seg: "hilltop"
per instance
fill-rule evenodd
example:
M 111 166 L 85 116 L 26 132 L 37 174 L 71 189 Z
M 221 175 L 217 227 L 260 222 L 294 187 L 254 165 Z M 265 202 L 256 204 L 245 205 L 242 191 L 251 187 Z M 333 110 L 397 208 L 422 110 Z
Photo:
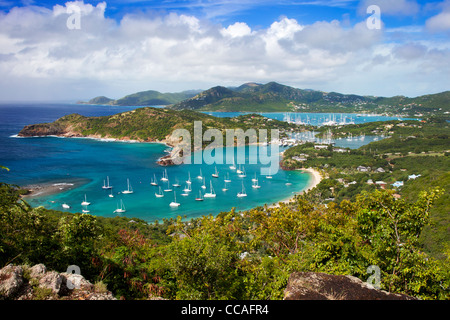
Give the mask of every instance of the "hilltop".
M 163 93 L 153 90 L 138 92 L 116 100 L 101 96 L 92 99 L 87 102 L 79 102 L 86 104 L 101 104 L 127 106 L 142 106 L 163 105 L 175 110 L 221 111 L 230 112 L 317 112 L 356 113 L 400 114 L 420 117 L 426 115 L 430 115 L 450 118 L 450 91 L 414 97 L 397 96 L 391 97 L 384 97 L 366 96 L 297 88 L 273 82 L 262 84 L 254 82 L 249 82 L 236 87 L 215 86 L 206 90 L 192 90 L 175 93 Z
M 234 88 L 228 88 L 217 86 L 202 92 L 191 98 L 172 105 L 169 107 L 178 110 L 184 109 L 210 111 L 237 111 L 260 112 L 289 112 L 293 111 L 304 112 L 368 112 L 415 115 L 420 116 L 426 113 L 448 115 L 450 108 L 450 91 L 411 98 L 401 96 L 389 97 L 382 97 L 364 96 L 352 94 L 345 94 L 334 92 L 328 92 L 306 89 L 300 89 L 273 82 L 261 84 L 251 82 Z

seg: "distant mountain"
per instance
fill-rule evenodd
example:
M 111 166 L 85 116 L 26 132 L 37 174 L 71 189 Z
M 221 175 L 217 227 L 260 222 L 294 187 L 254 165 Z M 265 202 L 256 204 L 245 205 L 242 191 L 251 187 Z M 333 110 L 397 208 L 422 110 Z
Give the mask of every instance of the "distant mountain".
M 171 105 L 192 97 L 196 95 L 199 91 L 192 90 L 175 93 L 163 93 L 153 90 L 149 90 L 128 95 L 122 98 L 116 100 L 101 96 L 92 99 L 87 102 L 78 102 L 84 104 L 103 104 L 123 106 L 143 106 L 166 105 Z
M 347 95 L 336 93 L 326 93 L 321 91 L 307 90 L 299 89 L 273 82 L 266 83 L 268 84 L 247 83 L 235 88 L 215 87 L 202 92 L 194 97 L 172 105 L 171 108 L 179 110 L 181 109 L 215 111 L 249 111 L 253 112 L 272 111 L 292 111 L 296 109 L 296 104 L 318 104 L 327 105 L 339 103 L 347 104 L 361 102 L 367 102 L 371 99 L 362 96 L 352 95 Z
M 217 86 L 202 92 L 190 98 L 174 104 L 168 107 L 176 110 L 221 111 L 271 112 L 303 111 L 308 112 L 370 112 L 396 114 L 401 113 L 411 115 L 425 113 L 432 115 L 440 114 L 445 115 L 450 111 L 450 91 L 411 98 L 401 96 L 389 97 L 382 97 L 364 96 L 352 94 L 345 94 L 334 92 L 326 92 L 308 89 L 299 89 L 273 82 L 262 84 L 251 82 L 237 87 L 228 88 Z

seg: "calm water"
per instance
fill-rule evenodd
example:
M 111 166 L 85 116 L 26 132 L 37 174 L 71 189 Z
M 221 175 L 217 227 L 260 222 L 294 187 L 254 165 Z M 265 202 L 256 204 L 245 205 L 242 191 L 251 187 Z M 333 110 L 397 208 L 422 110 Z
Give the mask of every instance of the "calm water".
M 185 215 L 189 218 L 209 214 L 217 214 L 222 211 L 229 211 L 233 206 L 240 211 L 260 205 L 269 204 L 282 200 L 303 189 L 308 183 L 309 175 L 296 171 L 278 171 L 271 180 L 258 174 L 262 165 L 245 164 L 246 178 L 239 178 L 235 170 L 231 170 L 228 164 L 213 165 L 197 164 L 175 166 L 164 168 L 156 164 L 157 159 L 164 155 L 167 147 L 161 144 L 98 141 L 91 139 L 71 139 L 51 137 L 35 138 L 20 138 L 14 137 L 25 125 L 53 121 L 62 116 L 71 113 L 77 113 L 87 116 L 106 116 L 136 108 L 63 104 L 0 104 L 0 165 L 10 168 L 9 172 L 2 170 L 0 174 L 0 181 L 22 185 L 33 184 L 74 184 L 74 189 L 58 194 L 28 199 L 33 206 L 41 205 L 51 209 L 63 210 L 62 204 L 67 203 L 72 207 L 66 210 L 73 212 L 82 212 L 81 203 L 86 195 L 91 205 L 87 207 L 93 215 L 112 216 L 121 199 L 126 209 L 124 216 L 141 218 L 148 221 Z M 174 200 L 174 192 L 164 192 L 164 197 L 156 199 L 155 194 L 159 188 L 149 184 L 154 175 L 163 189 L 167 189 L 168 184 L 161 181 L 164 169 L 167 169 L 170 184 L 179 183 L 182 187 L 173 187 L 179 207 L 171 208 L 168 204 Z M 210 191 L 211 182 L 217 198 L 206 198 L 201 202 L 194 200 L 201 193 Z M 110 191 L 101 188 L 107 176 L 114 187 L 112 191 L 114 198 L 109 197 Z M 244 152 L 248 156 L 258 152 L 257 148 L 242 147 L 234 150 Z M 182 196 L 189 174 L 192 182 L 189 196 Z M 261 189 L 252 188 L 252 179 L 256 174 Z M 237 193 L 241 191 L 243 184 L 248 196 L 244 198 L 237 198 Z M 127 187 L 128 178 L 134 194 L 121 194 Z M 224 178 L 228 174 L 231 182 L 227 184 L 228 191 L 221 190 L 225 187 Z M 201 169 L 207 189 L 202 189 L 203 180 L 197 178 Z M 219 178 L 212 178 L 216 166 L 219 173 Z M 229 113 L 224 114 L 212 113 L 217 116 L 234 116 Z M 373 117 L 366 117 L 370 121 L 380 121 Z

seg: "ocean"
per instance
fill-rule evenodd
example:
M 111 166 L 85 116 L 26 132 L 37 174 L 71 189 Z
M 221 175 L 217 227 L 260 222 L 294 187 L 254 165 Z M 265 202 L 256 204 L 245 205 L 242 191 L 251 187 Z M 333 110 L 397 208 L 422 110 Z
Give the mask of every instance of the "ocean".
M 79 105 L 75 104 L 46 104 L 42 103 L 26 104 L 0 104 L 0 165 L 8 167 L 10 171 L 0 170 L 0 181 L 20 185 L 53 185 L 57 190 L 59 186 L 69 188 L 61 193 L 26 198 L 32 206 L 43 206 L 49 209 L 63 210 L 81 213 L 83 209 L 94 215 L 109 217 L 119 215 L 151 221 L 184 216 L 188 219 L 210 214 L 215 215 L 223 211 L 235 210 L 245 210 L 266 204 L 272 204 L 285 199 L 307 187 L 310 178 L 309 174 L 298 171 L 286 171 L 280 170 L 270 179 L 260 174 L 261 164 L 244 164 L 246 178 L 238 177 L 236 170 L 231 170 L 229 164 L 186 164 L 178 166 L 162 167 L 155 162 L 168 151 L 168 147 L 162 144 L 125 142 L 79 138 L 40 137 L 28 138 L 18 138 L 17 133 L 26 125 L 53 121 L 66 114 L 77 113 L 86 116 L 104 116 L 134 109 L 137 107 Z M 259 152 L 259 147 L 247 147 L 235 147 L 235 152 L 245 152 L 248 158 Z M 216 198 L 206 198 L 202 201 L 194 200 L 201 193 L 210 192 L 211 184 L 216 194 Z M 180 187 L 171 187 L 172 191 L 163 192 L 164 197 L 155 197 L 160 185 L 164 191 L 170 184 L 178 183 Z M 190 174 L 191 180 L 191 190 L 186 197 L 182 195 Z M 355 117 L 361 121 L 379 121 L 377 117 Z M 102 189 L 107 176 L 113 189 Z M 133 191 L 132 195 L 121 193 L 128 188 L 128 181 Z M 166 169 L 170 182 L 160 181 Z M 113 212 L 123 204 L 126 210 L 122 213 Z M 256 176 L 260 188 L 253 188 L 252 183 Z M 248 197 L 237 197 L 244 187 Z M 155 176 L 159 186 L 153 186 L 149 183 Z M 222 190 L 225 186 L 224 177 L 228 177 L 232 181 L 226 184 L 227 190 Z M 233 116 L 235 115 L 211 112 L 216 116 Z M 366 137 L 366 142 L 359 140 L 358 145 L 370 142 L 370 137 Z M 211 177 L 216 168 L 219 174 L 218 178 Z M 170 203 L 176 200 L 178 207 L 170 207 Z M 90 205 L 82 206 L 85 196 Z M 262 114 L 276 118 L 281 114 Z M 197 178 L 201 171 L 206 181 Z M 71 208 L 63 209 L 62 204 L 67 204 Z M 318 114 L 310 114 L 310 117 L 318 117 Z

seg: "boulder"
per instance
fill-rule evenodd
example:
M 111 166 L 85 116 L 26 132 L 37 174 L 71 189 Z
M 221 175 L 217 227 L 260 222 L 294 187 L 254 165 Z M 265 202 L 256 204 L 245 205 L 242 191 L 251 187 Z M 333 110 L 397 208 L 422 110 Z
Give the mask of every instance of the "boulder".
M 353 276 L 331 275 L 323 273 L 309 272 L 295 272 L 290 275 L 287 286 L 284 293 L 284 300 L 418 300 L 418 299 L 407 295 L 390 293 L 386 291 L 376 289 L 371 285 Z
M 13 298 L 15 294 L 19 292 L 20 289 L 23 284 L 23 270 L 21 266 L 8 265 L 0 270 L 0 299 L 9 299 Z
M 42 277 L 47 271 L 47 270 L 44 264 L 37 264 L 30 268 L 30 277 L 32 278 L 36 278 L 38 279 Z
M 39 280 L 39 287 L 46 289 L 51 289 L 53 293 L 58 294 L 59 294 L 61 287 L 62 282 L 63 284 L 63 278 L 58 272 L 54 271 L 52 271 L 45 273 Z

